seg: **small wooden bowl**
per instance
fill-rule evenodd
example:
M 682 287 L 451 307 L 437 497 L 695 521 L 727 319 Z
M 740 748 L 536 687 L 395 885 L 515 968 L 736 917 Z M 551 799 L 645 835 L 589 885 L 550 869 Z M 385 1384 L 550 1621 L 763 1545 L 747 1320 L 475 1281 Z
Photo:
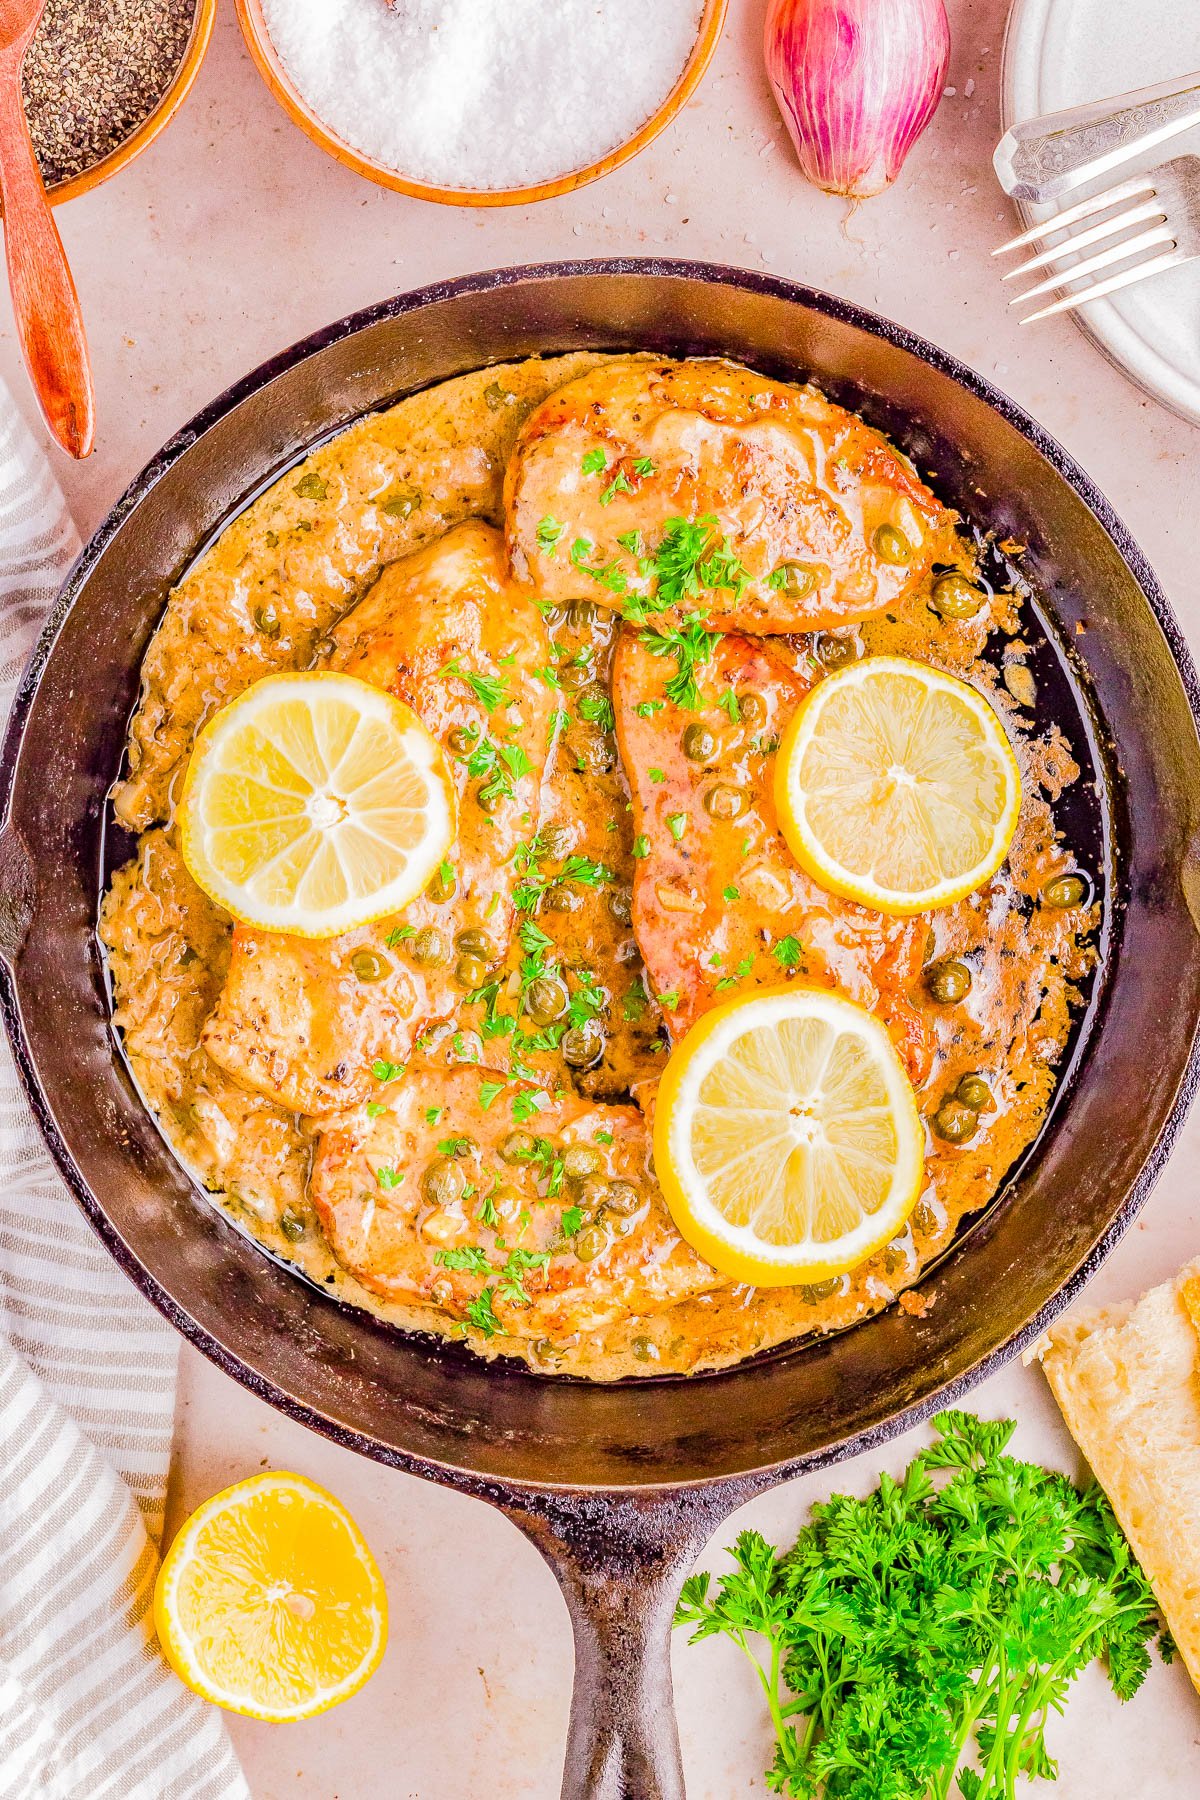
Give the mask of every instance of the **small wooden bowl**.
M 128 164 L 157 137 L 169 122 L 193 86 L 209 44 L 215 19 L 217 0 L 196 0 L 191 34 L 182 59 L 173 79 L 150 114 L 137 129 L 106 156 L 77 176 L 47 188 L 48 199 L 55 205 L 87 192 Z
M 594 163 L 549 182 L 508 189 L 445 188 L 414 180 L 366 157 L 333 132 L 296 90 L 272 43 L 264 19 L 261 0 L 236 0 L 236 10 L 249 53 L 276 100 L 300 128 L 328 154 L 373 182 L 412 197 L 445 204 L 465 206 L 499 206 L 525 204 L 564 195 L 612 172 L 638 154 L 659 134 L 688 100 L 704 75 L 719 40 L 729 0 L 706 0 L 693 49 L 677 80 L 660 107 L 627 142 Z

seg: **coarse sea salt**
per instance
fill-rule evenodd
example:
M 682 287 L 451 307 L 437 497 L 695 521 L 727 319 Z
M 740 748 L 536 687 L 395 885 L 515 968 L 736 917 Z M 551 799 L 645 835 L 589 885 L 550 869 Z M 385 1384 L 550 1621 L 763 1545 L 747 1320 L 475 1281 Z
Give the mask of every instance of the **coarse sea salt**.
M 336 135 L 366 157 L 413 179 L 450 188 L 493 189 L 539 184 L 581 170 L 621 146 L 655 113 L 675 84 L 696 41 L 704 0 L 395 0 L 262 0 L 269 36 L 295 88 Z

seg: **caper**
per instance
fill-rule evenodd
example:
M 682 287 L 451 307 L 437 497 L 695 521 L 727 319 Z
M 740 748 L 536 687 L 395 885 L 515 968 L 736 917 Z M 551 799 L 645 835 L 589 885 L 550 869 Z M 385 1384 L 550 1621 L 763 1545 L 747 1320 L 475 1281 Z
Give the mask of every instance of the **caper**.
M 629 1217 L 637 1211 L 641 1204 L 641 1196 L 639 1190 L 633 1183 L 619 1179 L 609 1181 L 606 1204 L 611 1211 L 621 1217 Z
M 256 629 L 264 636 L 270 639 L 277 639 L 281 633 L 281 624 L 274 606 L 269 603 L 257 606 L 253 609 L 253 619 Z
M 547 604 L 542 612 L 543 619 L 548 627 L 563 623 L 567 619 L 569 612 L 569 607 L 563 603 Z
M 972 973 L 967 964 L 957 959 L 948 958 L 929 966 L 925 972 L 925 984 L 930 995 L 938 1004 L 955 1004 L 961 1002 L 972 989 Z
M 572 888 L 559 882 L 547 890 L 544 899 L 544 905 L 549 912 L 568 913 L 576 911 L 582 903 L 580 895 Z
M 632 895 L 628 888 L 613 888 L 607 893 L 606 902 L 610 914 L 619 924 L 629 924 L 632 916 Z
M 458 1160 L 465 1160 L 470 1158 L 476 1151 L 478 1147 L 474 1139 L 469 1136 L 461 1134 L 455 1134 L 451 1140 L 452 1147 L 446 1154 Z
M 903 1237 L 891 1240 L 885 1247 L 883 1254 L 883 1264 L 886 1273 L 895 1274 L 908 1268 L 913 1260 L 913 1248 L 911 1239 L 907 1234 Z
M 701 763 L 708 762 L 716 756 L 718 747 L 716 735 L 711 729 L 702 723 L 697 722 L 688 725 L 682 735 L 682 747 L 685 757 L 691 761 Z
M 476 801 L 482 811 L 488 815 L 494 814 L 500 810 L 504 803 L 506 796 L 500 786 L 488 784 L 481 786 L 476 795 Z
M 541 827 L 536 840 L 536 854 L 539 859 L 552 860 L 562 860 L 569 854 L 574 838 L 574 834 L 569 826 L 559 823 L 552 823 Z
M 592 1172 L 585 1175 L 578 1185 L 578 1197 L 581 1204 L 594 1213 L 606 1203 L 609 1191 L 609 1184 L 606 1178 L 597 1172 Z
M 833 1277 L 819 1283 L 800 1285 L 797 1290 L 799 1296 L 805 1303 L 815 1304 L 836 1294 L 841 1289 L 841 1278 Z
M 580 726 L 569 738 L 568 749 L 578 771 L 585 774 L 597 774 L 606 773 L 614 767 L 616 760 L 615 751 L 608 733 L 598 726 L 589 724 Z
M 972 1071 L 962 1077 L 955 1090 L 955 1097 L 977 1113 L 994 1110 L 995 1104 L 990 1086 L 984 1076 Z
M 305 1236 L 307 1228 L 305 1217 L 293 1205 L 288 1205 L 282 1211 L 279 1221 L 279 1227 L 283 1236 L 290 1242 L 297 1242 Z
M 1063 910 L 1080 906 L 1084 903 L 1087 895 L 1087 883 L 1078 875 L 1060 875 L 1046 883 L 1041 892 L 1042 902 L 1053 908 Z
M 562 1359 L 562 1352 L 552 1339 L 542 1338 L 533 1342 L 530 1348 L 530 1355 L 535 1363 L 550 1367 L 556 1366 Z
M 858 659 L 859 645 L 857 639 L 851 636 L 824 635 L 819 638 L 816 648 L 819 660 L 826 669 L 834 670 L 842 667 Z
M 448 864 L 440 866 L 425 888 L 426 897 L 434 904 L 443 904 L 454 896 L 457 890 L 457 878 L 453 869 Z
M 499 1147 L 499 1153 L 503 1161 L 509 1164 L 514 1164 L 526 1161 L 534 1154 L 536 1147 L 535 1139 L 530 1133 L 520 1130 L 514 1130 L 503 1139 Z
M 465 1174 L 452 1162 L 447 1160 L 439 1160 L 430 1164 L 423 1173 L 421 1184 L 424 1200 L 437 1207 L 448 1206 L 460 1198 L 466 1186 Z
M 727 821 L 735 819 L 743 812 L 745 801 L 744 796 L 738 788 L 722 784 L 711 788 L 705 793 L 703 801 L 706 812 L 714 819 Z
M 917 1202 L 912 1215 L 912 1223 L 920 1231 L 928 1235 L 932 1234 L 940 1229 L 942 1222 L 933 1206 L 927 1201 L 923 1199 Z
M 454 940 L 456 948 L 461 952 L 481 959 L 486 963 L 492 963 L 498 960 L 499 953 L 493 941 L 486 932 L 476 928 L 468 928 L 458 933 Z
M 442 1277 L 433 1282 L 429 1291 L 429 1298 L 432 1304 L 443 1309 L 448 1309 L 453 1299 L 454 1289 L 453 1284 L 448 1278 Z
M 423 497 L 420 491 L 412 488 L 406 488 L 399 490 L 383 502 L 382 509 L 385 515 L 393 518 L 406 519 L 415 511 L 420 509 Z
M 542 1027 L 549 1026 L 562 1017 L 569 1005 L 569 994 L 563 982 L 556 977 L 546 976 L 535 979 L 530 985 L 525 998 L 526 1009 L 536 1025 Z
M 573 1180 L 581 1180 L 599 1171 L 602 1163 L 600 1153 L 589 1145 L 577 1144 L 566 1149 L 563 1155 L 563 1172 L 566 1177 Z
M 812 566 L 799 562 L 789 562 L 778 565 L 770 580 L 770 586 L 777 591 L 781 591 L 789 598 L 798 599 L 809 595 L 817 585 L 818 573 Z
M 561 686 L 568 691 L 580 691 L 594 682 L 594 672 L 590 664 L 572 661 L 559 666 L 557 673 Z
M 418 931 L 408 942 L 408 953 L 413 961 L 422 966 L 433 966 L 445 962 L 449 953 L 447 941 L 442 932 L 433 927 L 427 927 Z
M 650 1337 L 639 1335 L 632 1340 L 631 1347 L 634 1357 L 638 1360 L 643 1362 L 659 1360 L 659 1349 Z
M 1004 683 L 1009 692 L 1019 705 L 1032 709 L 1036 703 L 1037 691 L 1036 682 L 1032 674 L 1024 664 L 1015 661 L 1006 664 L 1003 674 Z
M 564 1034 L 561 1045 L 562 1055 L 569 1066 L 580 1070 L 594 1067 L 604 1055 L 605 1041 L 603 1034 L 595 1030 L 582 1027 L 573 1027 Z
M 741 722 L 753 730 L 766 723 L 768 715 L 768 706 L 764 697 L 755 690 L 749 689 L 735 695 Z
M 595 1260 L 607 1250 L 609 1243 L 608 1234 L 601 1225 L 593 1224 L 583 1228 L 571 1239 L 571 1246 L 578 1259 L 583 1262 L 590 1262 Z
M 447 741 L 450 749 L 456 753 L 465 754 L 471 751 L 476 742 L 478 733 L 469 727 L 454 727 L 448 734 Z
M 484 984 L 487 974 L 487 964 L 477 956 L 465 955 L 459 957 L 455 965 L 454 973 L 456 982 L 465 990 L 470 991 L 478 989 Z
M 932 1119 L 932 1129 L 937 1136 L 952 1144 L 962 1144 L 974 1135 L 979 1125 L 979 1114 L 963 1101 L 951 1097 L 942 1101 Z
M 372 983 L 380 980 L 388 973 L 391 966 L 387 958 L 370 949 L 360 949 L 353 954 L 350 960 L 350 967 L 357 980 L 366 983 Z
M 955 570 L 941 576 L 936 580 L 932 592 L 933 605 L 945 617 L 957 620 L 964 620 L 974 617 L 984 602 L 984 594 L 963 575 Z
M 602 609 L 590 599 L 576 599 L 570 603 L 568 610 L 568 622 L 573 628 L 582 629 L 591 628 L 601 616 Z
M 909 563 L 912 553 L 912 547 L 906 535 L 896 525 L 884 524 L 877 528 L 873 535 L 872 542 L 875 552 L 883 562 L 895 565 L 903 565 Z

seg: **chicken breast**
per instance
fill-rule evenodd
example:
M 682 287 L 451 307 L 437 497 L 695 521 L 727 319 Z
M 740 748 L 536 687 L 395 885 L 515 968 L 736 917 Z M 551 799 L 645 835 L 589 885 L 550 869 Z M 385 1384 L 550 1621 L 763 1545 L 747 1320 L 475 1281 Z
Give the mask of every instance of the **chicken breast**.
M 951 519 L 901 455 L 876 431 L 811 388 L 787 387 L 727 361 L 669 362 L 639 359 L 602 365 L 551 395 L 526 420 L 508 471 L 505 493 L 508 540 L 514 571 L 549 601 L 566 601 L 581 594 L 638 618 L 648 609 L 695 611 L 709 624 L 758 633 L 821 629 L 870 616 L 900 603 L 928 570 L 948 532 Z
M 782 731 L 812 682 L 807 658 L 783 641 L 764 643 L 732 634 L 708 643 L 708 657 L 694 667 L 697 706 L 684 709 L 665 694 L 663 659 L 648 648 L 642 634 L 624 630 L 615 657 L 613 695 L 621 753 L 633 792 L 636 864 L 633 906 L 634 931 L 672 1037 L 678 1039 L 707 1009 L 740 992 L 797 977 L 836 988 L 887 1021 L 918 1087 L 929 1072 L 932 1047 L 920 1015 L 907 997 L 921 970 L 928 923 L 924 917 L 896 919 L 827 894 L 796 864 L 778 828 L 773 789 L 776 752 Z
M 356 675 L 408 702 L 446 749 L 459 792 L 458 838 L 434 883 L 401 914 L 331 940 L 306 940 L 235 926 L 227 979 L 202 1038 L 207 1053 L 241 1083 L 294 1112 L 322 1117 L 362 1101 L 373 1091 L 373 1064 L 404 1062 L 423 1023 L 448 1017 L 505 955 L 513 927 L 514 851 L 535 832 L 552 709 L 545 627 L 530 597 L 507 580 L 502 541 L 495 528 L 472 520 L 430 547 L 387 568 L 363 601 L 337 626 L 320 665 Z
M 472 1333 L 552 1340 L 560 1346 L 575 1333 L 596 1331 L 628 1315 L 649 1315 L 724 1283 L 677 1234 L 650 1173 L 648 1132 L 639 1110 L 563 1096 L 526 1115 L 531 1090 L 484 1069 L 445 1069 L 424 1062 L 379 1091 L 384 1110 L 321 1134 L 311 1176 L 311 1196 L 337 1259 L 366 1288 L 385 1299 L 437 1305 Z

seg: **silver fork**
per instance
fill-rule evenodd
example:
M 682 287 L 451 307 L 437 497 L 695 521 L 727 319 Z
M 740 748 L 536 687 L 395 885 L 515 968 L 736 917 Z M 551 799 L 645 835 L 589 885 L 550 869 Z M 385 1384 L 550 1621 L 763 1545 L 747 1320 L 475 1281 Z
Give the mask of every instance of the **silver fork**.
M 1055 271 L 1011 300 L 1009 305 L 1020 305 L 1072 283 L 1084 282 L 1054 302 L 1025 315 L 1022 324 L 1070 310 L 1200 256 L 1200 156 L 1188 153 L 1060 211 L 992 252 L 997 257 L 1028 247 L 1060 231 L 1067 235 L 1004 274 L 1006 282 L 1044 269 Z M 1119 238 L 1064 268 L 1054 269 L 1057 262 Z M 1108 215 L 1090 224 L 1083 223 L 1101 214 Z

